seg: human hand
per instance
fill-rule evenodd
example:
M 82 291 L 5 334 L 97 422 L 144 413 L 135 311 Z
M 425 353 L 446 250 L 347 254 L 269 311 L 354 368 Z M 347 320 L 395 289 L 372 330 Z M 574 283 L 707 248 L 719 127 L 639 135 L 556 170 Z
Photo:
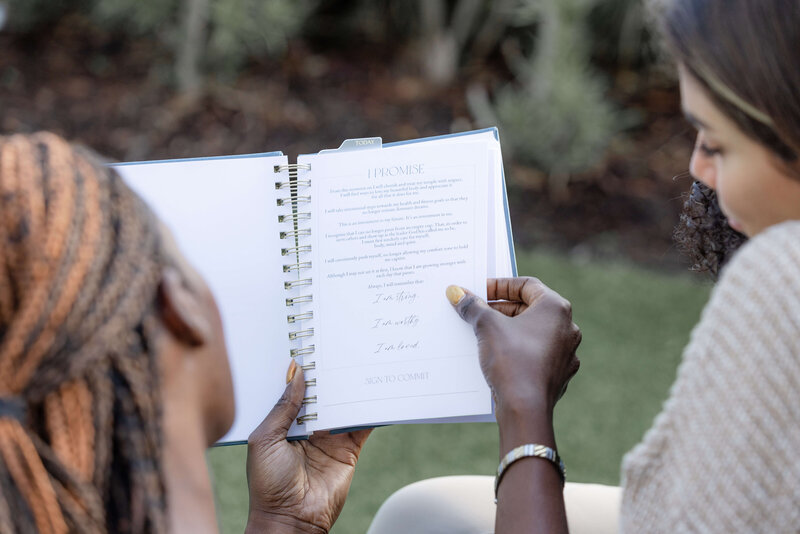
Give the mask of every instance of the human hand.
M 495 396 L 498 419 L 504 410 L 525 410 L 532 407 L 548 409 L 550 413 L 565 390 L 568 382 L 578 370 L 580 364 L 575 351 L 582 340 L 580 330 L 572 321 L 571 304 L 537 279 L 528 277 L 492 279 L 487 280 L 487 298 L 492 301 L 488 304 L 475 295 L 457 286 L 448 287 L 447 296 L 461 317 L 472 325 L 478 340 L 481 369 Z
M 247 530 L 254 532 L 298 532 L 327 533 L 342 510 L 349 488 L 360 451 L 371 430 L 362 430 L 340 434 L 314 433 L 308 440 L 286 441 L 287 433 L 300 408 L 305 389 L 303 371 L 293 361 L 287 376 L 288 384 L 282 397 L 248 440 L 247 476 L 250 496 L 250 511 Z

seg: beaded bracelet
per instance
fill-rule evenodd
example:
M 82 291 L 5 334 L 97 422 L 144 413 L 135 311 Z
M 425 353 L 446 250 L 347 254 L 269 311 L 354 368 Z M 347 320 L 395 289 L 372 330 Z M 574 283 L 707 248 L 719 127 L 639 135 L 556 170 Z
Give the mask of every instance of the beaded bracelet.
M 564 463 L 554 449 L 543 445 L 535 444 L 526 444 L 515 448 L 506 454 L 502 459 L 497 469 L 494 488 L 495 490 L 495 503 L 497 503 L 497 497 L 499 485 L 503 475 L 509 466 L 516 461 L 526 457 L 534 457 L 546 459 L 552 463 L 558 470 L 563 485 L 566 479 L 566 472 Z

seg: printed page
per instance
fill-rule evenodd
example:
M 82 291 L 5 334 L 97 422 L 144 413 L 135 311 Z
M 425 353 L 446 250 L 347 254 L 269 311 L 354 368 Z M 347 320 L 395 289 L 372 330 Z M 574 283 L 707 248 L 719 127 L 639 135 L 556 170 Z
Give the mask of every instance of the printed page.
M 489 262 L 488 277 L 492 278 L 513 277 L 515 268 L 512 250 L 511 225 L 505 206 L 506 197 L 505 193 L 502 160 L 499 143 L 498 142 L 492 152 L 490 167 L 492 168 L 491 175 L 493 179 L 489 185 L 489 203 L 490 207 L 489 220 L 489 235 L 488 246 Z
M 396 146 L 407 146 L 422 143 L 436 144 L 442 146 L 446 144 L 473 143 L 479 141 L 487 143 L 490 150 L 488 200 L 489 211 L 488 216 L 488 269 L 487 273 L 489 277 L 512 277 L 514 272 L 510 222 L 505 204 L 505 192 L 501 148 L 493 130 L 489 129 L 480 131 L 461 133 L 429 139 L 404 141 L 388 145 L 383 149 L 391 149 Z
M 490 158 L 487 142 L 440 145 L 422 143 L 381 149 L 302 156 L 298 162 L 311 164 L 313 210 L 312 227 L 313 256 L 314 336 L 318 382 L 316 390 L 320 428 L 335 428 L 396 421 L 491 413 L 490 394 L 479 367 L 475 338 L 470 326 L 459 318 L 445 298 L 445 288 L 452 283 L 484 292 L 487 269 L 487 199 Z
M 285 373 L 290 361 L 282 271 L 277 213 L 274 165 L 286 164 L 286 156 L 216 158 L 116 165 L 116 169 L 134 190 L 140 194 L 172 232 L 183 254 L 205 280 L 215 297 L 223 320 L 236 397 L 236 417 L 233 427 L 221 442 L 245 442 L 249 434 L 261 421 L 281 395 L 285 386 Z
M 507 219 L 504 204 L 503 174 L 501 161 L 500 147 L 492 135 L 488 140 L 490 148 L 488 199 L 487 203 L 489 210 L 487 217 L 487 277 L 514 277 L 512 265 L 513 261 L 509 243 L 510 221 Z M 489 414 L 439 418 L 425 420 L 426 423 L 488 422 L 495 422 L 494 413 Z M 394 421 L 395 424 L 410 423 L 416 422 L 412 421 Z M 448 137 L 441 141 L 450 141 Z

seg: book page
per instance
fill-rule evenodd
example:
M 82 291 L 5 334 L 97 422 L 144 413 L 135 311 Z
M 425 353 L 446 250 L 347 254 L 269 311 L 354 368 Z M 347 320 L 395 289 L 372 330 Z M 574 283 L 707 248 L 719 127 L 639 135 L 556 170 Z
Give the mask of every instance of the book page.
M 317 406 L 321 428 L 326 428 L 491 413 L 490 394 L 478 364 L 477 347 L 472 328 L 458 317 L 444 296 L 447 285 L 456 284 L 484 293 L 487 268 L 487 219 L 489 148 L 486 142 L 447 144 L 420 143 L 383 149 L 328 153 L 301 157 L 298 162 L 311 164 L 313 209 L 312 228 L 313 255 L 314 335 L 318 373 Z
M 465 143 L 486 142 L 490 149 L 488 199 L 489 212 L 488 217 L 488 266 L 487 273 L 488 277 L 509 277 L 514 276 L 516 271 L 509 214 L 507 209 L 501 149 L 496 130 L 491 129 L 469 132 L 464 132 L 431 138 L 405 141 L 384 145 L 384 149 L 392 147 L 414 145 L 420 143 L 430 143 L 439 145 Z
M 277 215 L 274 165 L 286 164 L 286 156 L 257 156 L 249 157 L 214 158 L 116 165 L 116 169 L 131 187 L 149 204 L 156 214 L 171 230 L 182 253 L 206 281 L 216 299 L 223 321 L 236 398 L 236 418 L 232 428 L 221 442 L 243 442 L 277 401 L 285 387 L 285 373 L 290 361 L 282 276 L 282 263 Z

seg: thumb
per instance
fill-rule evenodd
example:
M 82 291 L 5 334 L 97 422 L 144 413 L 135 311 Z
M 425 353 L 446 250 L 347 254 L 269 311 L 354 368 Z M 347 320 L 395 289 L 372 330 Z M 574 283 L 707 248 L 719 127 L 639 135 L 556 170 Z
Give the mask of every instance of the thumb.
M 452 285 L 447 287 L 446 294 L 448 299 L 458 313 L 466 322 L 470 323 L 477 332 L 481 322 L 492 316 L 495 312 L 485 301 L 469 291 L 456 285 Z
M 305 390 L 305 385 L 302 368 L 293 359 L 287 372 L 287 385 L 282 395 L 270 412 L 250 437 L 250 442 L 254 439 L 267 439 L 272 442 L 285 439 L 292 424 L 300 411 Z

